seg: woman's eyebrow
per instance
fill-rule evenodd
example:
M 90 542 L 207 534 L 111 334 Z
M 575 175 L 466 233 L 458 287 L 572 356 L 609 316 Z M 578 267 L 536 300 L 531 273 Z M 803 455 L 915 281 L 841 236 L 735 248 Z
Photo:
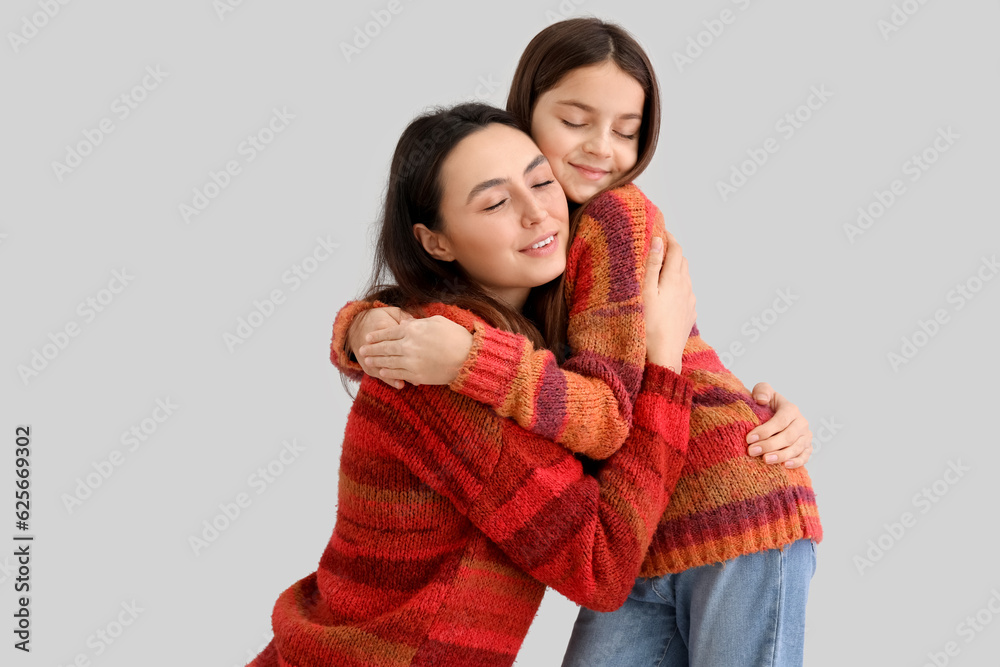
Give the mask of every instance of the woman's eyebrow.
M 466 204 L 470 204 L 474 197 L 483 191 L 498 185 L 509 183 L 509 179 L 505 178 L 494 178 L 482 182 L 473 187 L 468 196 Z M 531 171 L 540 165 L 547 162 L 547 158 L 543 154 L 539 154 L 528 164 L 523 173 L 526 175 Z
M 589 113 L 596 113 L 597 110 L 591 106 L 575 100 L 564 100 L 555 102 L 558 104 L 575 107 Z M 641 120 L 642 118 L 641 114 L 632 113 L 619 114 L 618 119 L 627 120 Z

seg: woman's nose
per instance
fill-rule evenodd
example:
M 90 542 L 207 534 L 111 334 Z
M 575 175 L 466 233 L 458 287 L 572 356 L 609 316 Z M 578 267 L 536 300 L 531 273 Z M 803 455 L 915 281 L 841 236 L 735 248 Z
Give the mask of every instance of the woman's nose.
M 522 216 L 522 225 L 527 227 L 541 222 L 545 220 L 547 216 L 547 211 L 539 202 L 532 197 L 529 197 L 525 205 Z

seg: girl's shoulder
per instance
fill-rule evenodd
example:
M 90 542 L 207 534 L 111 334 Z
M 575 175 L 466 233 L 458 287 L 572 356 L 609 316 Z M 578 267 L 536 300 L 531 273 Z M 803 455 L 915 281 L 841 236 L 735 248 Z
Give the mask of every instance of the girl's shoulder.
M 599 193 L 585 204 L 581 224 L 586 217 L 604 226 L 617 226 L 623 223 L 631 223 L 652 219 L 659 211 L 655 204 L 648 198 L 634 182 L 630 182 L 615 188 Z

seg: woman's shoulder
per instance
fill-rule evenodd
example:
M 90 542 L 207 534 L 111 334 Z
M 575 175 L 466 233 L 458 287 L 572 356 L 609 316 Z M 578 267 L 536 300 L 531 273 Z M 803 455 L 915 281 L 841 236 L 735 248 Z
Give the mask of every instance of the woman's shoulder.
M 419 305 L 410 311 L 414 317 L 430 317 L 438 315 L 445 317 L 467 328 L 470 332 L 474 331 L 475 322 L 480 322 L 485 323 L 485 320 L 470 310 L 451 304 L 440 302 L 432 302 Z

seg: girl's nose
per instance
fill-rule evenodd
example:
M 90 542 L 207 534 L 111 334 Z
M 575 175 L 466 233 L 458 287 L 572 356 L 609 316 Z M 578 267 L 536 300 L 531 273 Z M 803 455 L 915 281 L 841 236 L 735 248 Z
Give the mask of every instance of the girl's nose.
M 583 147 L 585 151 L 598 157 L 605 158 L 610 156 L 610 143 L 607 136 L 604 132 L 595 132 L 589 136 Z

